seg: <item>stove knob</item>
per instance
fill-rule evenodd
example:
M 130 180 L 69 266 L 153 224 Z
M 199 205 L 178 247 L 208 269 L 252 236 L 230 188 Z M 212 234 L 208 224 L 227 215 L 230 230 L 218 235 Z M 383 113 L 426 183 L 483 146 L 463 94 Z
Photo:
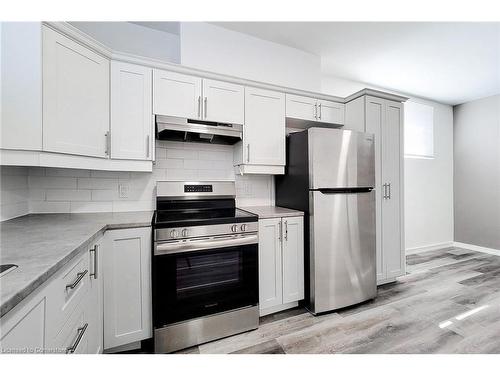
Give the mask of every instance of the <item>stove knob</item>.
M 236 224 L 231 226 L 231 230 L 232 232 L 236 232 L 238 231 L 238 227 Z
M 247 224 L 242 224 L 241 227 L 241 231 L 244 232 L 247 230 Z
M 187 237 L 188 235 L 188 231 L 187 229 L 183 229 L 181 233 L 182 238 L 183 237 Z
M 178 231 L 174 229 L 170 231 L 170 234 L 171 238 L 177 238 L 178 236 Z

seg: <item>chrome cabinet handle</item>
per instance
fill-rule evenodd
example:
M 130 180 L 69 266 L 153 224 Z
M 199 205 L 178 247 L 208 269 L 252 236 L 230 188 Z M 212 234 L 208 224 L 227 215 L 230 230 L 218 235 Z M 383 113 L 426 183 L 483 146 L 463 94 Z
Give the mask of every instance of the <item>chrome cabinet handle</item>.
M 319 120 L 321 120 L 322 114 L 322 105 L 320 102 L 319 107 Z
M 88 323 L 85 323 L 83 327 L 78 328 L 77 333 L 78 331 L 77 336 L 75 341 L 74 344 L 66 349 L 66 354 L 73 354 L 76 350 L 82 338 L 85 333 L 88 326 Z
M 93 253 L 93 272 L 89 274 L 89 276 L 95 278 L 93 279 L 97 279 L 98 275 L 98 253 L 99 245 L 95 244 L 93 248 L 90 249 L 90 252 Z
M 279 222 L 279 226 L 278 239 L 280 243 L 282 240 L 282 221 Z
M 150 135 L 147 135 L 146 140 L 146 158 L 149 158 L 150 156 Z
M 198 96 L 198 118 L 201 118 L 201 96 Z
M 288 241 L 288 223 L 286 219 L 285 222 L 285 232 L 284 237 L 285 241 Z
M 250 160 L 250 145 L 248 142 L 247 147 L 247 161 L 249 164 Z
M 315 103 L 314 117 L 316 120 L 318 116 L 316 115 L 318 114 L 317 103 Z
M 110 135 L 110 131 L 107 131 L 105 134 L 105 155 L 110 156 L 111 140 Z
M 85 270 L 85 271 L 78 273 L 77 272 L 77 277 L 75 281 L 73 283 L 66 285 L 66 290 L 68 289 L 72 289 L 76 288 L 76 287 L 88 272 L 88 270 Z
M 388 183 L 388 197 L 386 198 L 391 199 L 391 183 Z
M 205 97 L 204 100 L 204 116 L 206 120 L 207 117 L 207 97 Z
M 387 199 L 387 184 L 384 183 L 383 186 L 383 199 Z

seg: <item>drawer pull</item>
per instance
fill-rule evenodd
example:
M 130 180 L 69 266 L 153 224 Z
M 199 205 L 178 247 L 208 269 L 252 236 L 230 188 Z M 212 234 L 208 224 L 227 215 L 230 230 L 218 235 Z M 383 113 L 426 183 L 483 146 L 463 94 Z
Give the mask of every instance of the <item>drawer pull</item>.
M 77 277 L 75 281 L 71 284 L 66 285 L 66 290 L 69 289 L 74 289 L 80 282 L 88 272 L 88 270 L 85 270 L 85 271 L 78 273 L 77 272 Z
M 73 354 L 76 350 L 88 326 L 88 323 L 85 323 L 83 327 L 79 328 L 78 327 L 77 333 L 78 331 L 77 337 L 73 345 L 67 348 L 66 350 L 66 354 Z
M 99 245 L 94 245 L 93 248 L 90 249 L 90 253 L 94 254 L 93 255 L 93 272 L 91 272 L 89 276 L 95 278 L 93 279 L 97 279 L 98 277 L 98 255 Z

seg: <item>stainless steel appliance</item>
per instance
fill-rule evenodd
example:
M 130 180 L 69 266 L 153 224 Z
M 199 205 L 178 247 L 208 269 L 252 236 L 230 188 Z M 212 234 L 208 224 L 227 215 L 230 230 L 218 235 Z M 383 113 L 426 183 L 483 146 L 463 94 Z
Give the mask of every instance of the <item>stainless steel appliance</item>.
M 155 115 L 157 139 L 167 140 L 191 142 L 211 143 L 218 144 L 234 144 L 242 139 L 243 127 L 241 124 L 231 124 L 207 121 L 196 120 L 169 116 Z
M 287 151 L 286 172 L 284 176 L 276 177 L 276 205 L 306 211 L 305 219 L 306 275 L 306 301 L 311 312 L 316 314 L 337 309 L 365 301 L 376 296 L 376 252 L 375 229 L 375 193 L 373 189 L 375 183 L 374 138 L 372 134 L 345 130 L 318 128 L 314 128 L 290 134 L 287 138 Z
M 152 265 L 154 341 L 155 353 L 171 352 L 241 332 L 257 328 L 259 320 L 258 299 L 258 217 L 235 207 L 235 182 L 169 182 L 159 181 L 157 185 L 157 209 L 153 220 L 154 240 Z

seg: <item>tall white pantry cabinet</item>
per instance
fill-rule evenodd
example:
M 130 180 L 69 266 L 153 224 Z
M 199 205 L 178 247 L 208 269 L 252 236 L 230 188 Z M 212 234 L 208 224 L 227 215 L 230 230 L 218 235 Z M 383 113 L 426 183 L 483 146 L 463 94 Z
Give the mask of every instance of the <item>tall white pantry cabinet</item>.
M 364 95 L 346 103 L 346 129 L 369 132 L 375 135 L 375 185 L 376 195 L 377 281 L 378 285 L 393 281 L 405 273 L 404 222 L 403 175 L 403 103 L 368 95 Z

